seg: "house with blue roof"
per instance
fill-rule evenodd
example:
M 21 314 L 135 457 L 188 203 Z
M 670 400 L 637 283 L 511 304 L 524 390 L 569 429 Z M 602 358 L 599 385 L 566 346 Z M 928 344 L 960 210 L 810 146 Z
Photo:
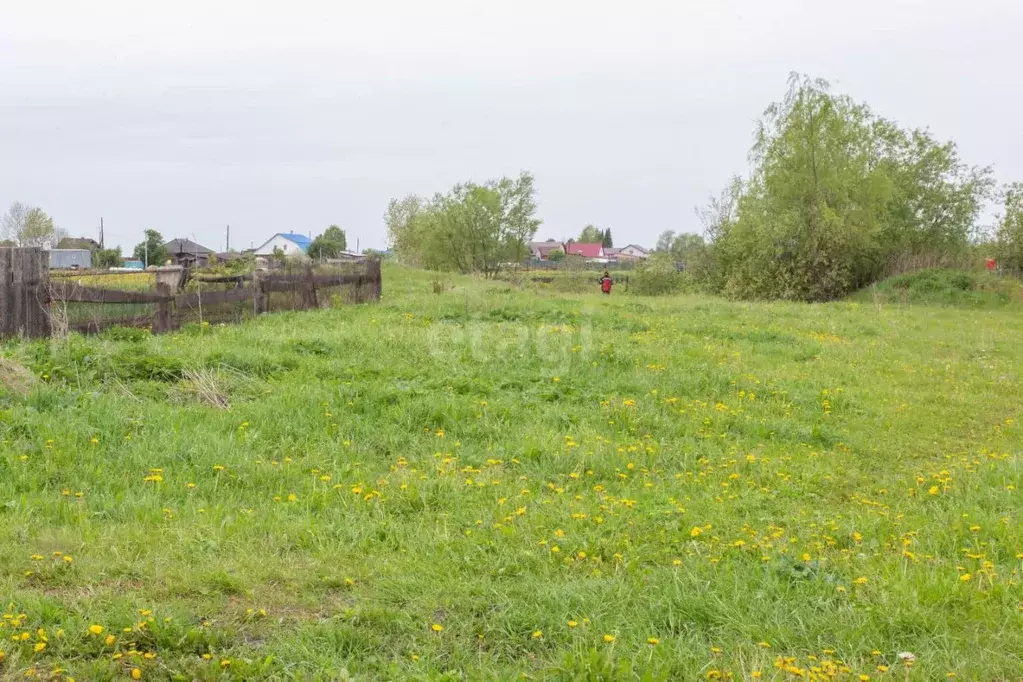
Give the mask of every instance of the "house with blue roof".
M 272 257 L 277 249 L 281 251 L 288 257 L 304 259 L 308 257 L 307 252 L 313 241 L 309 236 L 291 232 L 287 233 L 277 233 L 263 244 L 252 251 L 258 257 Z

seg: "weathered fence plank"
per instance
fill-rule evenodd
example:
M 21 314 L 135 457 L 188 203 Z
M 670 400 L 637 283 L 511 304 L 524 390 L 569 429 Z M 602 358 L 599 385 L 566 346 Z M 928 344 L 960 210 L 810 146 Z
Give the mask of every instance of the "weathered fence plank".
M 49 309 L 49 253 L 40 248 L 5 248 L 0 250 L 3 254 L 0 265 L 0 334 L 7 336 L 25 336 L 31 338 L 50 336 L 51 324 Z
M 69 302 L 104 303 L 121 303 L 125 304 L 136 303 L 157 303 L 165 300 L 165 296 L 158 293 L 143 291 L 130 291 L 83 286 L 72 282 L 56 280 L 52 282 L 50 286 L 51 295 L 53 299 Z
M 194 281 L 205 283 L 225 283 L 236 282 L 238 283 L 252 281 L 253 277 L 252 274 L 241 274 L 237 275 L 217 276 L 195 276 L 191 278 Z
M 175 306 L 182 307 L 195 308 L 201 305 L 214 305 L 218 304 L 240 302 L 254 298 L 257 294 L 257 289 L 248 287 L 221 291 L 201 292 L 193 292 L 185 294 L 180 294 L 175 297 Z
M 0 248 L 0 337 L 16 335 L 16 317 L 15 294 L 13 286 L 13 258 L 14 250 L 10 248 Z
M 196 282 L 228 285 L 210 290 L 180 293 L 184 280 L 181 267 L 167 267 L 156 270 L 156 291 L 134 291 L 81 285 L 72 279 L 49 280 L 49 261 L 47 252 L 41 249 L 0 248 L 0 336 L 48 336 L 51 332 L 50 303 L 115 304 L 156 304 L 155 316 L 149 308 L 136 315 L 99 315 L 91 319 L 81 319 L 83 312 L 88 315 L 88 307 L 76 308 L 76 319 L 67 320 L 67 329 L 94 332 L 119 324 L 138 326 L 151 325 L 154 333 L 170 331 L 179 327 L 182 321 L 191 319 L 191 314 L 208 306 L 252 303 L 252 311 L 256 314 L 270 312 L 271 292 L 293 292 L 296 296 L 284 298 L 279 304 L 285 309 L 316 307 L 330 292 L 318 293 L 317 289 L 353 288 L 352 301 L 379 300 L 381 288 L 380 261 L 368 260 L 359 267 L 332 274 L 317 274 L 310 266 L 299 272 L 279 273 L 257 271 L 245 274 L 194 278 Z M 213 310 L 213 316 L 223 318 L 224 310 Z M 228 311 L 228 315 L 236 318 L 240 316 Z M 252 286 L 241 286 L 250 281 Z

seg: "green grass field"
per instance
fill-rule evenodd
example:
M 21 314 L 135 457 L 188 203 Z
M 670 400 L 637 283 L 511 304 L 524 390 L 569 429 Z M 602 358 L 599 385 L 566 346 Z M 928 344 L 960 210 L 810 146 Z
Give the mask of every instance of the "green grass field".
M 8 391 L 0 390 L 0 679 L 139 679 L 693 680 L 698 679 L 1023 680 L 1023 523 L 1020 494 L 1023 316 L 1019 307 L 965 308 L 838 303 L 819 305 L 733 303 L 714 298 L 568 294 L 454 277 L 439 295 L 429 274 L 386 268 L 381 304 L 272 315 L 236 327 L 195 327 L 165 337 L 125 331 L 66 342 L 6 345 Z M 28 368 L 37 380 L 18 375 L 13 362 Z

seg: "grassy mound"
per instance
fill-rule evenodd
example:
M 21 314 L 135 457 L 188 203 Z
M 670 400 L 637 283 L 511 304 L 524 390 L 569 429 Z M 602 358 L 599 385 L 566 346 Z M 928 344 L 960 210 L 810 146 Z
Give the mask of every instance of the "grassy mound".
M 939 306 L 971 307 L 975 308 L 1000 307 L 1023 302 L 1023 287 L 1018 280 L 989 273 L 947 269 L 927 269 L 902 274 L 887 279 L 857 293 L 853 298 L 858 300 L 884 303 Z

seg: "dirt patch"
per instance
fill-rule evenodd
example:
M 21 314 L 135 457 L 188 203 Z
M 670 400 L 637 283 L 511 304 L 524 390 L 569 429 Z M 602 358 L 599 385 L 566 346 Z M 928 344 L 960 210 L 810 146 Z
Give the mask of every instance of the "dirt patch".
M 0 391 L 5 391 L 19 397 L 25 397 L 36 383 L 36 378 L 30 371 L 10 358 L 0 357 Z

